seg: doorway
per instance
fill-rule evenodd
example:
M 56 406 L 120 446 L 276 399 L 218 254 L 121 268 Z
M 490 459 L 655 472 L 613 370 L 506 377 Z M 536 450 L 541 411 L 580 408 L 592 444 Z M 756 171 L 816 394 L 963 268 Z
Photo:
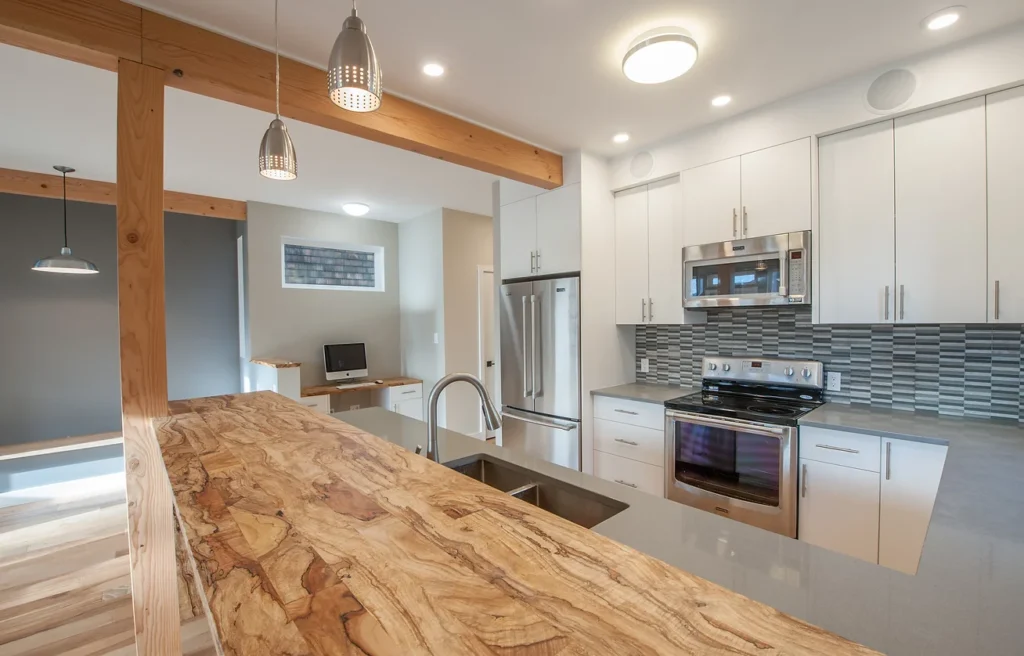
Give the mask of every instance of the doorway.
M 497 396 L 497 374 L 495 342 L 495 309 L 494 300 L 495 294 L 493 265 L 478 265 L 477 287 L 478 343 L 478 374 L 488 394 L 495 403 L 499 403 Z M 494 433 L 487 431 L 482 415 L 480 416 L 477 436 L 481 439 L 493 438 Z

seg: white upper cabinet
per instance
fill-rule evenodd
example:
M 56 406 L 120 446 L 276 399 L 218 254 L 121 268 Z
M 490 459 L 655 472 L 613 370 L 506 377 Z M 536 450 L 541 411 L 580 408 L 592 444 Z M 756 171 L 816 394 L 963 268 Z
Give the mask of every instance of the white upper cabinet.
M 821 323 L 848 324 L 893 323 L 895 304 L 895 165 L 893 147 L 893 121 L 887 121 L 821 138 L 819 142 L 819 195 L 818 260 L 820 264 L 818 305 Z
M 680 202 L 680 184 L 677 179 L 648 184 L 647 202 L 648 220 L 648 279 L 649 283 L 647 317 L 647 324 L 679 324 L 683 322 L 682 296 L 682 223 L 679 210 Z
M 987 316 L 987 273 L 986 122 L 984 98 L 975 98 L 904 117 L 895 120 L 896 219 L 896 321 L 906 323 L 984 323 Z
M 622 325 L 636 325 L 646 322 L 648 293 L 648 202 L 647 185 L 617 193 L 615 197 L 615 235 L 616 323 Z
M 531 197 L 500 207 L 500 232 L 501 278 L 506 279 L 528 277 L 534 274 L 534 266 L 537 237 L 537 198 Z
M 948 449 L 946 446 L 901 440 L 882 439 L 878 564 L 910 574 L 916 573 L 930 522 Z
M 581 268 L 581 185 L 577 183 L 561 187 L 536 198 L 537 208 L 537 273 L 544 275 L 556 273 L 578 272 Z
M 1021 263 L 1015 260 L 1019 256 L 1018 247 L 1024 240 L 1024 140 L 1024 86 L 987 96 L 988 172 L 988 317 L 990 322 L 1013 323 L 1024 323 L 1024 274 Z
M 502 206 L 500 210 L 500 231 L 501 279 L 521 278 L 542 275 L 579 272 L 581 267 L 581 185 L 577 183 L 558 188 L 550 192 Z
M 811 139 L 807 138 L 742 155 L 741 160 L 741 186 L 742 206 L 739 219 L 739 232 L 742 239 L 811 229 Z
M 682 196 L 682 237 L 684 245 L 690 246 L 728 241 L 739 237 L 739 215 L 741 208 L 740 158 L 736 157 L 681 172 Z

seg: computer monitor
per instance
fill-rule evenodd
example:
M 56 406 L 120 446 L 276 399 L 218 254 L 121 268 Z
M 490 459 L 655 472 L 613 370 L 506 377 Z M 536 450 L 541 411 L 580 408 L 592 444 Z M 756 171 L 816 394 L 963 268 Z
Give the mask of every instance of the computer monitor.
M 366 356 L 364 343 L 356 343 L 352 344 L 337 344 L 324 346 L 324 352 L 326 376 L 328 381 L 364 378 L 368 376 Z

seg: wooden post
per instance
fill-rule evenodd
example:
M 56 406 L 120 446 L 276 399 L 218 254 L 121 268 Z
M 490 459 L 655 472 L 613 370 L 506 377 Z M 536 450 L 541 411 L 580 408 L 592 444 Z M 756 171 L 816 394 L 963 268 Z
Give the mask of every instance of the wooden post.
M 117 136 L 117 238 L 122 414 L 126 471 L 133 602 L 137 651 L 139 656 L 181 654 L 177 596 L 172 493 L 151 420 L 168 413 L 165 302 L 163 193 L 164 71 L 121 58 L 118 62 Z

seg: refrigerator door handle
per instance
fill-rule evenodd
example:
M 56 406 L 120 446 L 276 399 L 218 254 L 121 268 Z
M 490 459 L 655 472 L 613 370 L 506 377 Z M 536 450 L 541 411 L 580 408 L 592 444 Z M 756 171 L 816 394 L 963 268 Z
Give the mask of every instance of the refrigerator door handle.
M 526 299 L 525 295 L 521 298 L 522 302 L 522 341 L 523 345 L 522 349 L 523 381 L 523 397 L 531 396 L 528 388 L 527 371 L 527 340 L 526 323 L 527 319 L 526 306 Z
M 552 419 L 547 419 L 539 417 L 535 415 L 528 415 L 508 410 L 502 410 L 502 417 L 513 419 L 540 426 L 569 432 L 578 429 L 578 424 L 571 422 L 562 422 Z
M 537 364 L 536 360 L 537 352 L 536 323 L 536 296 L 531 294 L 530 299 L 531 321 L 531 334 L 530 338 L 531 352 L 531 397 L 536 400 L 537 394 L 536 372 Z

